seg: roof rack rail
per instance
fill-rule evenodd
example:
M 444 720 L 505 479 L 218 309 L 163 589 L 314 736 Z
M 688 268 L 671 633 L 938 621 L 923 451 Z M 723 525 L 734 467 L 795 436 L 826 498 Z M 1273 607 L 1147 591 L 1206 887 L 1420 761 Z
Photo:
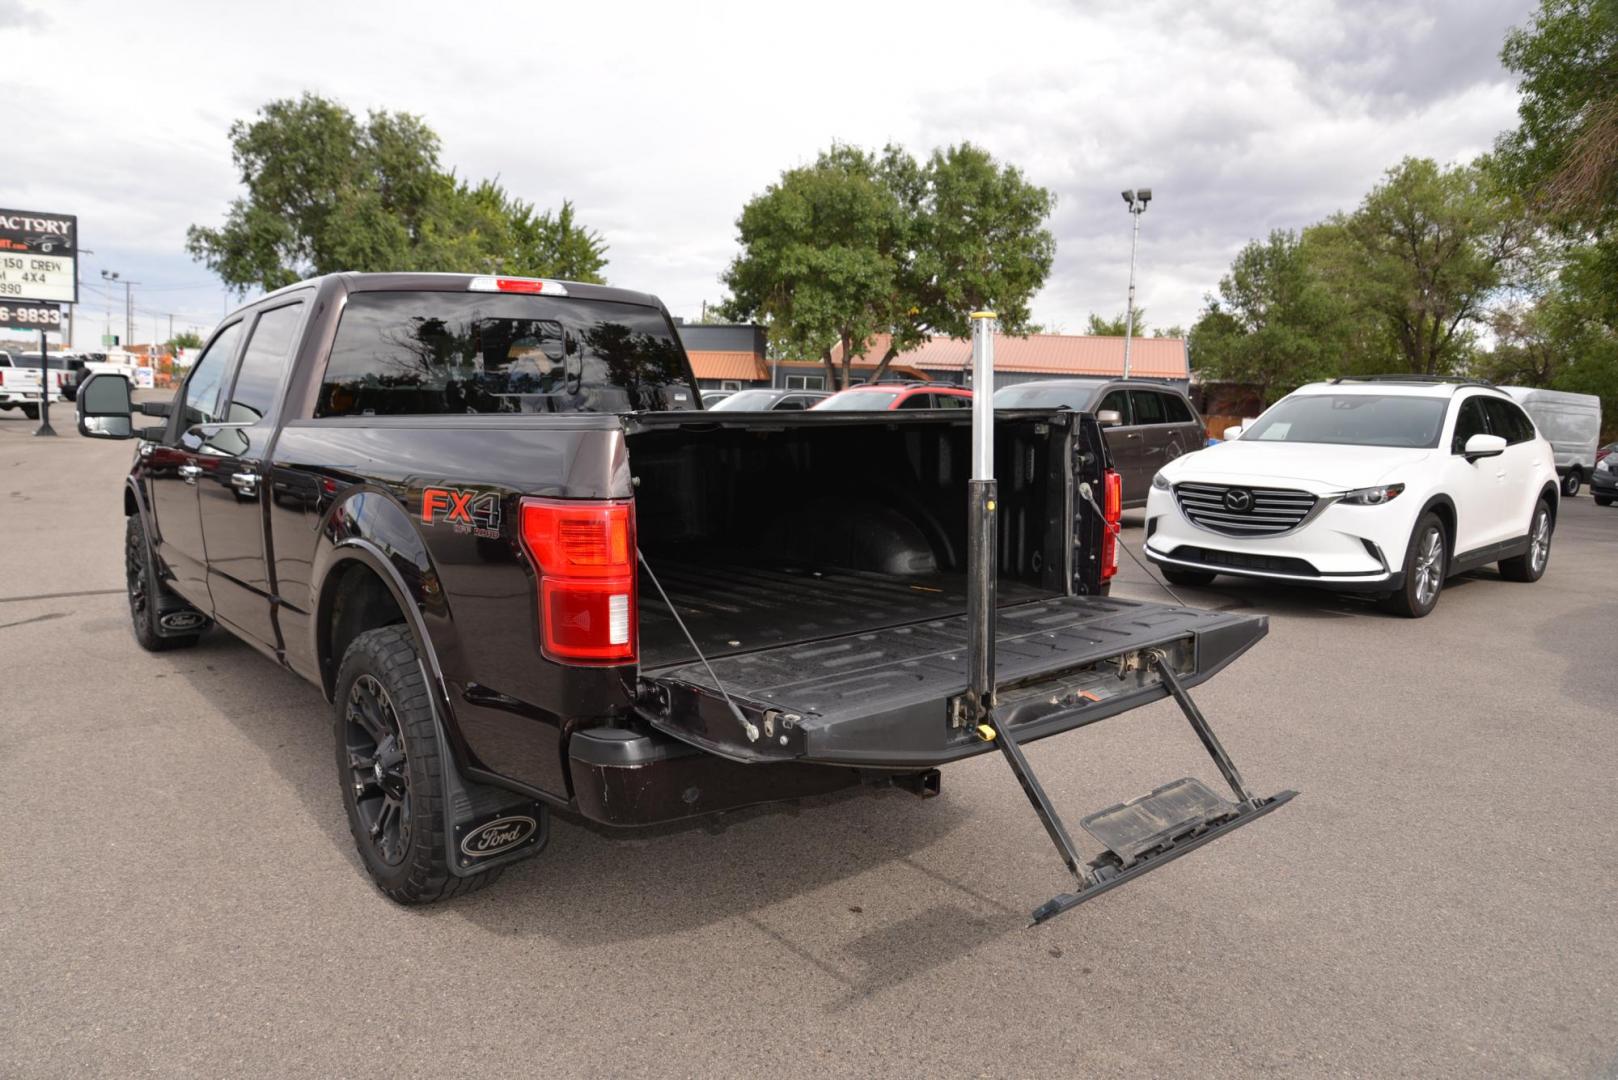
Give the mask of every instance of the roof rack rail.
M 1328 381 L 1333 385 L 1351 382 L 1399 382 L 1423 384 L 1477 385 L 1493 387 L 1494 383 L 1476 377 L 1460 376 L 1412 374 L 1374 374 L 1370 375 L 1351 375 L 1334 377 Z

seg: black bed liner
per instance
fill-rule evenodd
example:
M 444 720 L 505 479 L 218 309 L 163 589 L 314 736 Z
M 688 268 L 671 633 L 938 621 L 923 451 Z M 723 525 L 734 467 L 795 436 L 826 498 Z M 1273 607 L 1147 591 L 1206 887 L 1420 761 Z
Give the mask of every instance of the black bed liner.
M 967 617 L 954 615 L 709 659 L 717 679 L 756 730 L 751 736 L 733 714 L 704 664 L 687 662 L 644 672 L 641 714 L 662 731 L 733 760 L 754 762 L 792 760 L 898 769 L 929 767 L 991 749 L 950 707 L 967 688 Z M 1155 673 L 1117 661 L 1151 647 L 1165 647 L 1184 685 L 1196 685 L 1222 668 L 1267 633 L 1267 618 L 1108 597 L 1060 596 L 1002 606 L 997 621 L 998 692 L 1006 725 L 1021 742 L 1053 735 L 1168 695 Z
M 652 557 L 654 571 L 701 650 L 710 659 L 959 615 L 966 609 L 966 580 L 963 573 L 908 577 L 832 568 L 748 565 L 738 556 L 706 561 Z M 695 661 L 697 657 L 655 588 L 643 579 L 640 588 L 640 660 L 643 670 L 656 670 Z M 1047 597 L 1051 593 L 1011 580 L 1001 581 L 1001 606 Z

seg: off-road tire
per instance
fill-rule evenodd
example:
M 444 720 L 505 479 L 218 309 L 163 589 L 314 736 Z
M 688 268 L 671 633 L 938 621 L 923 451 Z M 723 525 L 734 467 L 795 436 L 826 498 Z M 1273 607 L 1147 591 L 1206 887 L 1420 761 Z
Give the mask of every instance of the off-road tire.
M 414 640 L 405 625 L 395 625 L 363 632 L 348 646 L 338 673 L 334 706 L 334 740 L 339 783 L 354 842 L 366 871 L 384 895 L 401 904 L 430 903 L 481 889 L 500 877 L 500 867 L 466 878 L 454 876 L 449 867 L 451 844 L 444 803 L 443 767 L 436 723 Z M 362 800 L 369 808 L 388 797 L 382 783 L 360 785 L 357 771 L 351 740 L 367 738 L 368 730 L 357 714 L 356 683 L 365 691 L 379 686 L 392 716 L 383 715 L 384 725 L 402 739 L 404 759 L 398 773 L 405 781 L 403 812 L 409 828 L 390 862 L 388 848 L 374 837 L 361 808 Z M 382 740 L 375 741 L 379 752 L 372 761 L 381 761 Z M 380 810 L 368 810 L 374 824 Z
M 147 651 L 158 652 L 194 646 L 201 634 L 162 635 L 158 628 L 161 600 L 165 590 L 156 573 L 155 562 L 141 516 L 137 513 L 126 518 L 126 591 L 134 635 L 139 645 Z
M 1537 581 L 1542 577 L 1548 565 L 1552 538 L 1554 533 L 1554 521 L 1547 503 L 1542 498 L 1536 505 L 1528 533 L 1529 549 L 1519 556 L 1500 561 L 1498 565 L 1502 576 L 1509 581 L 1529 583 Z
M 20 407 L 26 419 L 31 420 L 38 420 L 40 417 L 40 406 L 37 404 L 22 404 Z
M 1217 576 L 1215 572 L 1177 567 L 1160 566 L 1159 569 L 1164 577 L 1169 583 L 1186 587 L 1200 587 L 1209 585 Z
M 1430 613 L 1436 606 L 1447 576 L 1449 563 L 1447 533 L 1442 522 L 1435 513 L 1427 512 L 1419 518 L 1412 532 L 1403 563 L 1403 585 L 1382 601 L 1387 611 L 1408 618 L 1421 618 Z M 1428 574 L 1422 573 L 1422 567 L 1430 557 L 1436 557 L 1437 563 Z M 1431 542 L 1436 530 L 1436 555 Z M 1432 583 L 1432 575 L 1436 575 L 1436 587 Z
M 1576 497 L 1582 485 L 1582 473 L 1577 469 L 1573 469 L 1562 477 L 1560 487 L 1562 496 L 1569 498 Z

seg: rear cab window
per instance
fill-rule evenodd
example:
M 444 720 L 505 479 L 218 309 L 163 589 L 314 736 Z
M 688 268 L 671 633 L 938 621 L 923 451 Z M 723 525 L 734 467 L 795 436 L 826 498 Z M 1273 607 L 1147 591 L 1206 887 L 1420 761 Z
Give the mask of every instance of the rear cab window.
M 659 411 L 691 405 L 685 354 L 661 309 L 625 302 L 527 294 L 388 291 L 355 293 L 348 296 L 314 406 L 314 417 Z

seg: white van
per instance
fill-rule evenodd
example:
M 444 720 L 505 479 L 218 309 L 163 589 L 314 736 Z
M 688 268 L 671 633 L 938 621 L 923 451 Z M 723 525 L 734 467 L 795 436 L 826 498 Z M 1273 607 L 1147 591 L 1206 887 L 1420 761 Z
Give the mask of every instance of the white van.
M 1517 401 L 1530 416 L 1541 433 L 1552 444 L 1563 496 L 1574 496 L 1593 473 L 1601 428 L 1601 399 L 1593 395 L 1533 388 L 1505 386 L 1500 388 Z

